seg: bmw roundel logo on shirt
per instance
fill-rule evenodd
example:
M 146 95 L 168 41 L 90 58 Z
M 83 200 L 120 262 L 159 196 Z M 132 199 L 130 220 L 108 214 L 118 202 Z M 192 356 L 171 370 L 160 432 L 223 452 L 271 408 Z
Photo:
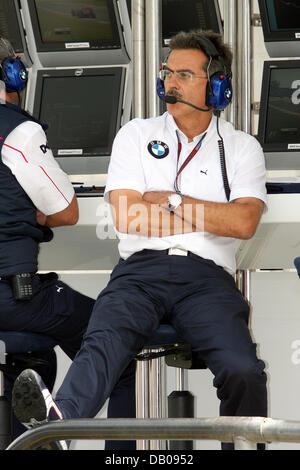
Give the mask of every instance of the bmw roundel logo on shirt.
M 168 145 L 163 142 L 156 140 L 152 140 L 148 145 L 148 150 L 151 155 L 155 158 L 158 159 L 162 159 L 168 156 L 169 154 L 169 149 Z

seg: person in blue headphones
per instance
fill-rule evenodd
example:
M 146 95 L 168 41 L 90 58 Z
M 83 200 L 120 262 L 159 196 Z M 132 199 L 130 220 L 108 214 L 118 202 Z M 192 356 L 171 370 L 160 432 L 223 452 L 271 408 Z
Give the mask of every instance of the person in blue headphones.
M 16 57 L 10 42 L 4 38 L 0 38 L 0 330 L 13 331 L 26 331 L 45 334 L 56 339 L 57 343 L 72 360 L 80 347 L 95 301 L 91 298 L 76 291 L 58 279 L 57 273 L 38 274 L 38 253 L 40 243 L 52 241 L 53 235 L 52 228 L 65 225 L 74 225 L 78 219 L 78 208 L 76 196 L 68 177 L 58 165 L 47 142 L 46 126 L 35 119 L 19 107 L 21 94 L 26 89 L 28 77 L 26 68 L 20 58 Z M 39 353 L 37 359 L 42 359 L 39 371 L 50 389 L 54 386 L 56 375 L 56 357 L 54 352 L 45 354 Z M 134 407 L 134 390 L 129 387 L 135 382 L 131 379 L 128 387 L 123 386 L 135 371 L 132 365 L 124 372 L 120 385 L 130 395 L 130 402 Z M 108 416 L 120 413 L 117 385 L 111 395 Z M 17 364 L 8 372 L 8 367 L 4 369 L 6 376 L 6 393 L 10 393 L 11 384 L 20 371 Z M 15 421 L 13 438 L 25 431 Z M 26 293 L 16 287 L 26 279 Z M 131 415 L 135 412 L 129 407 L 123 411 Z M 121 441 L 119 448 L 123 446 Z
M 35 420 L 94 417 L 104 403 L 123 371 L 163 321 L 171 324 L 202 358 L 213 374 L 222 416 L 267 416 L 266 376 L 263 361 L 259 359 L 248 328 L 249 306 L 237 288 L 233 276 L 236 270 L 235 250 L 238 239 L 250 239 L 254 234 L 266 204 L 264 153 L 255 138 L 240 131 L 220 118 L 219 113 L 231 102 L 231 52 L 218 34 L 204 30 L 178 34 L 171 39 L 169 56 L 160 73 L 157 92 L 167 104 L 167 111 L 157 118 L 135 119 L 122 127 L 115 138 L 108 174 L 105 197 L 110 203 L 119 240 L 120 261 L 113 271 L 109 282 L 96 301 L 83 343 L 54 401 L 37 374 L 31 370 L 24 371 L 15 382 L 13 406 L 21 421 L 28 424 Z M 223 443 L 223 449 L 232 448 L 230 444 Z

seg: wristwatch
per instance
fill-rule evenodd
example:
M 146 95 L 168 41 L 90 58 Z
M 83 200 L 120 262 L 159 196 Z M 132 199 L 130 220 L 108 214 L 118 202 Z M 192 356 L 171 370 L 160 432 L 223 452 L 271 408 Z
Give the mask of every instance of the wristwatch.
M 181 205 L 182 201 L 182 196 L 178 193 L 172 193 L 168 198 L 168 207 L 170 212 L 173 212 Z

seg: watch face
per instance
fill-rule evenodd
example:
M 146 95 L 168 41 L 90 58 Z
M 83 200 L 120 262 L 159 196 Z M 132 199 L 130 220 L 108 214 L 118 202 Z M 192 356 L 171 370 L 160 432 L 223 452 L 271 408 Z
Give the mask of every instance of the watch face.
M 171 194 L 169 198 L 169 202 L 172 206 L 176 208 L 180 205 L 182 201 L 182 197 L 178 194 Z
M 180 204 L 182 200 L 181 196 L 178 194 L 174 194 L 174 202 L 175 204 L 173 205 L 180 205 Z

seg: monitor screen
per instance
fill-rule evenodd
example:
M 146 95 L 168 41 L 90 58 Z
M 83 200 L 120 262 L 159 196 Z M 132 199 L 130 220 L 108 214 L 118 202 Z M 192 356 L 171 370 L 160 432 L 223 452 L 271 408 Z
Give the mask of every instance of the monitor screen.
M 296 166 L 300 167 L 300 155 L 292 155 L 295 153 L 300 154 L 300 60 L 292 61 L 267 61 L 264 65 L 260 110 L 258 136 L 264 150 L 268 155 L 268 160 L 272 159 L 272 154 L 277 153 L 276 157 L 273 156 L 273 163 L 269 162 L 273 167 L 277 159 L 281 159 L 281 167 L 287 169 L 297 169 Z M 291 165 L 296 168 L 290 168 Z
M 81 49 L 116 49 L 121 47 L 120 35 L 117 23 L 114 1 L 110 0 L 29 0 L 28 4 L 36 41 L 37 51 L 55 51 Z
M 270 29 L 272 31 L 300 31 L 300 25 L 299 21 L 300 13 L 300 0 L 267 0 L 266 5 L 268 14 Z
M 181 31 L 188 31 L 194 29 L 212 30 L 218 33 L 222 33 L 222 28 L 219 7 L 217 0 L 162 0 L 162 26 L 163 46 L 167 45 L 171 37 Z
M 113 139 L 120 126 L 122 106 L 123 102 L 124 70 L 120 67 L 105 68 L 69 69 L 62 70 L 46 69 L 38 71 L 33 115 L 48 126 L 47 135 L 49 144 L 55 157 L 59 159 L 62 167 L 70 174 L 95 172 L 106 173 L 108 158 L 100 162 L 99 157 L 110 157 Z
M 259 5 L 263 30 L 266 47 L 271 57 L 299 57 L 300 37 L 300 24 L 299 20 L 300 16 L 300 0 L 259 0 Z
M 5 38 L 9 40 L 12 44 L 16 53 L 20 54 L 24 52 L 24 47 L 21 33 L 22 29 L 20 15 L 18 14 L 19 10 L 16 5 L 14 0 L 1 0 L 0 5 L 0 36 Z
M 162 0 L 162 32 L 163 46 L 167 46 L 171 37 L 181 31 L 188 31 L 194 29 L 212 30 L 218 33 L 222 33 L 222 24 L 218 0 Z M 127 0 L 129 15 L 131 18 L 131 0 Z

